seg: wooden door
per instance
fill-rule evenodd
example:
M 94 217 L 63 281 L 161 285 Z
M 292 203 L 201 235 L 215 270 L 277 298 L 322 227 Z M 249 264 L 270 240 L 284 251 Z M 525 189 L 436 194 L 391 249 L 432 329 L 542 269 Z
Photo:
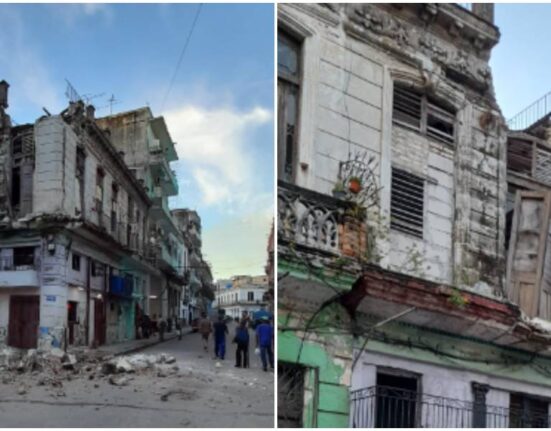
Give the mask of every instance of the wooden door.
M 106 325 L 104 308 L 104 304 L 103 300 L 99 299 L 94 299 L 94 332 L 95 344 L 99 346 L 105 344 L 106 332 Z
M 509 299 L 516 303 L 530 318 L 539 315 L 539 307 L 542 288 L 542 279 L 549 227 L 549 219 L 551 212 L 551 193 L 541 191 L 522 191 L 517 191 L 509 251 L 507 271 Z
M 31 295 L 20 296 L 15 295 L 10 297 L 9 327 L 8 332 L 8 344 L 13 347 L 28 349 L 37 347 L 39 320 L 39 296 Z

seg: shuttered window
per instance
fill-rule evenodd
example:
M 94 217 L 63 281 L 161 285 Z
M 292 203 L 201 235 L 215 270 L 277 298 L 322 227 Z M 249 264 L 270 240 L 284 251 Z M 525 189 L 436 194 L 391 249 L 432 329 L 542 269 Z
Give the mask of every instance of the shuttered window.
M 415 89 L 396 82 L 394 86 L 393 105 L 393 121 L 398 124 L 412 128 L 432 138 L 448 144 L 453 145 L 455 141 L 455 112 L 433 99 L 428 97 Z
M 423 236 L 424 202 L 424 181 L 423 179 L 398 168 L 392 168 L 391 201 L 391 228 L 397 230 L 422 238 Z

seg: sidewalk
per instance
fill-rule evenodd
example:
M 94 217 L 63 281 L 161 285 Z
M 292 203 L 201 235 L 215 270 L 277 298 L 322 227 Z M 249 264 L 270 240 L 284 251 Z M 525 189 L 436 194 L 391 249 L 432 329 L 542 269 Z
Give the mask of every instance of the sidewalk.
M 102 357 L 112 355 L 117 356 L 132 353 L 157 344 L 161 343 L 158 332 L 146 339 L 139 339 L 108 345 L 104 345 L 94 349 L 84 346 L 68 347 L 67 353 L 78 355 L 81 354 L 92 355 L 96 357 Z M 164 337 L 164 341 L 168 341 L 177 338 L 178 332 L 174 330 L 169 333 L 165 333 Z M 192 329 L 189 326 L 182 329 L 183 336 L 192 333 Z

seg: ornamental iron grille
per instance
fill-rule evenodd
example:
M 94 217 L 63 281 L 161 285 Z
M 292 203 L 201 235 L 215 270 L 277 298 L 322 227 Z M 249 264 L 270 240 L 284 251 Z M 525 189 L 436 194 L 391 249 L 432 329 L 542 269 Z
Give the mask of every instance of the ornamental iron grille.
M 333 196 L 342 199 L 352 202 L 366 209 L 379 205 L 379 190 L 376 173 L 378 165 L 375 160 L 375 156 L 369 156 L 365 153 L 358 153 L 352 158 L 339 164 L 339 172 L 337 182 L 333 190 Z M 352 187 L 355 181 L 359 183 L 359 190 Z
M 278 186 L 278 235 L 282 240 L 291 242 L 325 251 L 339 253 L 339 240 L 338 227 L 346 204 L 325 195 L 285 183 L 280 182 Z
M 304 405 L 304 384 L 307 368 L 299 364 L 289 363 L 278 360 L 278 428 L 298 428 L 302 427 L 303 422 L 302 418 Z
M 350 426 L 354 428 L 469 428 L 475 427 L 488 428 L 541 428 L 548 427 L 549 417 L 547 410 L 549 402 L 545 400 L 525 400 L 531 398 L 525 396 L 520 401 L 512 394 L 510 408 L 483 404 L 479 401 L 472 402 L 445 397 L 431 395 L 403 389 L 379 385 L 352 391 L 350 397 L 351 405 Z M 485 413 L 483 417 L 479 417 L 481 412 Z

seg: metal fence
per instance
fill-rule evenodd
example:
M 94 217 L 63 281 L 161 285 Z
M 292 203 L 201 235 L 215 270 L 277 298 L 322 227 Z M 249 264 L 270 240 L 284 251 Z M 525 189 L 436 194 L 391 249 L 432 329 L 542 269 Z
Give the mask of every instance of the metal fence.
M 351 392 L 351 403 L 350 426 L 356 428 L 496 428 L 516 427 L 521 428 L 544 428 L 549 426 L 549 415 L 540 413 L 530 409 L 516 409 L 501 407 L 420 393 L 403 389 L 384 386 L 373 386 Z

